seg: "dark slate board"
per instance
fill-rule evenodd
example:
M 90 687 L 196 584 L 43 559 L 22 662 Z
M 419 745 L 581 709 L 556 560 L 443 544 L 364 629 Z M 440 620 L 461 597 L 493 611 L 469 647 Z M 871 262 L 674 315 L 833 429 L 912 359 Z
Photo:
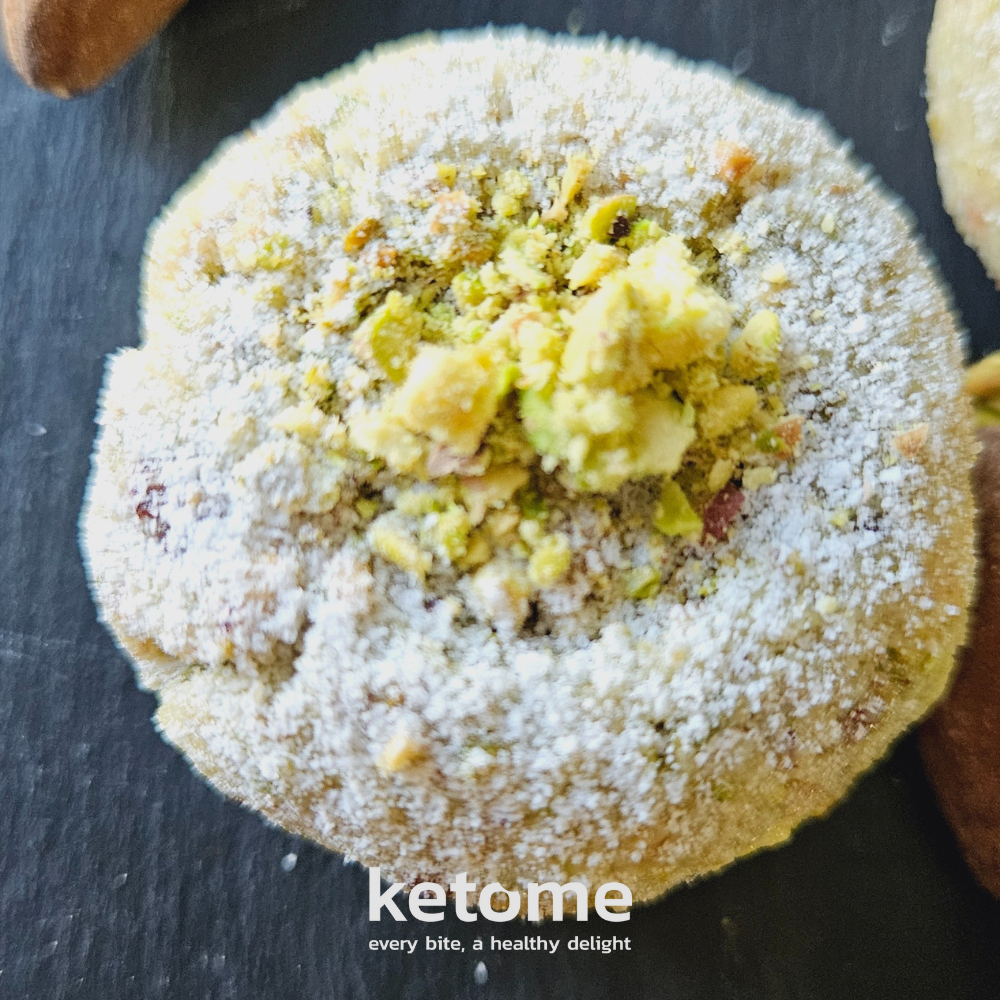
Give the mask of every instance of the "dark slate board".
M 566 3 L 406 0 L 194 0 L 158 42 L 99 94 L 69 104 L 30 92 L 0 66 L 0 926 L 0 997 L 173 998 L 495 997 L 844 998 L 993 998 L 1000 995 L 1000 907 L 973 883 L 939 817 L 910 737 L 827 820 L 810 824 L 786 847 L 757 856 L 641 911 L 616 929 L 631 936 L 631 952 L 615 955 L 485 955 L 489 982 L 474 983 L 473 936 L 522 937 L 522 925 L 465 925 L 452 918 L 432 929 L 463 941 L 466 952 L 384 956 L 370 953 L 366 873 L 226 802 L 194 777 L 149 725 L 153 699 L 136 691 L 128 666 L 95 619 L 80 563 L 75 530 L 94 431 L 92 422 L 105 353 L 135 341 L 138 270 L 145 229 L 163 203 L 223 137 L 246 126 L 294 84 L 340 65 L 375 43 L 423 29 L 520 22 L 563 31 L 572 5 Z M 616 5 L 588 2 L 574 16 L 584 31 L 633 36 L 743 69 L 749 78 L 821 111 L 909 204 L 955 295 L 976 354 L 999 345 L 1000 299 L 941 208 L 923 115 L 922 66 L 932 3 L 900 0 L 622 0 Z M 567 941 L 577 928 L 548 926 L 541 933 Z M 299 860 L 289 873 L 279 863 L 290 852 Z M 420 936 L 414 924 L 387 933 Z

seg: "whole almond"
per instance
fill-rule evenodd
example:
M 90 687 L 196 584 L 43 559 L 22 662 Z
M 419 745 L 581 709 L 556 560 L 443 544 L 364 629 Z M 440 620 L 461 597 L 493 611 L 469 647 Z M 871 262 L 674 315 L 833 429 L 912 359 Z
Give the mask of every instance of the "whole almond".
M 120 68 L 165 25 L 186 0 L 3 0 L 3 31 L 5 44 L 13 67 L 28 84 L 67 98 L 94 89 Z

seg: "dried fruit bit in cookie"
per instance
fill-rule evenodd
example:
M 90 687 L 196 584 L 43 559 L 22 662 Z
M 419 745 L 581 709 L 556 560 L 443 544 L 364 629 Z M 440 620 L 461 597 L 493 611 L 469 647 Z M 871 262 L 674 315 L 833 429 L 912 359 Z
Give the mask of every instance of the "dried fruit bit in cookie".
M 581 224 L 584 234 L 598 242 L 607 242 L 611 237 L 612 229 L 619 216 L 629 219 L 635 214 L 637 201 L 634 195 L 620 194 L 605 198 L 591 204 L 584 215 Z
M 715 174 L 730 184 L 738 183 L 756 164 L 757 158 L 751 151 L 733 142 L 726 140 L 721 140 L 714 145 L 713 158 L 715 166 Z
M 344 250 L 349 253 L 357 252 L 365 246 L 376 234 L 380 228 L 380 224 L 377 219 L 368 217 L 354 224 L 345 235 L 343 241 Z
M 778 360 L 782 334 L 779 319 L 772 310 L 759 310 L 753 314 L 747 322 L 742 332 L 733 343 L 730 352 L 730 364 L 736 374 L 748 380 L 778 375 Z
M 421 743 L 405 731 L 399 730 L 388 742 L 378 757 L 377 764 L 380 770 L 390 774 L 399 772 L 421 761 L 425 756 L 424 748 Z
M 669 536 L 678 536 L 697 541 L 703 531 L 703 523 L 701 517 L 695 512 L 681 487 L 673 480 L 667 480 L 663 486 L 660 497 L 653 514 L 653 524 L 663 534 Z
M 581 190 L 584 182 L 594 166 L 587 157 L 580 155 L 571 155 L 567 160 L 567 165 L 561 180 L 559 194 L 553 205 L 542 214 L 542 221 L 549 222 L 564 222 L 568 215 L 568 206 Z
M 431 568 L 432 556 L 424 551 L 400 528 L 388 521 L 384 517 L 380 517 L 369 527 L 367 535 L 369 543 L 374 551 L 388 561 L 411 573 L 421 581 Z
M 543 537 L 530 557 L 528 565 L 528 578 L 535 587 L 542 588 L 551 587 L 561 579 L 569 569 L 572 555 L 567 537 L 560 532 Z
M 990 354 L 968 368 L 966 372 L 964 386 L 966 393 L 980 399 L 1000 393 L 1000 351 Z
M 929 429 L 927 423 L 922 423 L 906 431 L 893 436 L 893 446 L 903 457 L 912 458 L 918 454 L 926 441 Z
M 729 526 L 735 519 L 739 513 L 745 498 L 744 494 L 732 484 L 728 484 L 715 495 L 703 512 L 704 531 L 705 535 L 720 540 L 724 537 Z

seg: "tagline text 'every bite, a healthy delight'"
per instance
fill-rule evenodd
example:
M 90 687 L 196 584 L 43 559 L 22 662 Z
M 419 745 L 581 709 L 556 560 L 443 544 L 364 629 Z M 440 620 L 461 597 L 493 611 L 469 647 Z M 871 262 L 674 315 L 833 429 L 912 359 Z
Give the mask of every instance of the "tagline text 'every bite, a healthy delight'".
M 562 942 L 538 935 L 522 938 L 506 939 L 491 936 L 489 951 L 521 951 L 544 952 L 554 956 Z M 567 941 L 566 946 L 568 951 L 592 951 L 609 954 L 615 951 L 631 951 L 631 939 L 627 937 L 593 935 L 588 937 L 575 936 Z M 369 944 L 370 951 L 396 951 L 412 955 L 420 943 L 413 939 L 370 939 Z M 465 952 L 465 945 L 458 939 L 426 936 L 423 951 L 446 951 Z M 472 944 L 472 951 L 484 951 L 485 946 L 482 938 L 476 938 Z
M 476 883 L 469 883 L 463 871 L 448 887 L 455 897 L 455 910 L 459 920 L 466 922 L 477 921 L 480 912 L 487 920 L 498 922 L 511 920 L 519 915 L 521 908 L 521 895 L 519 891 L 506 889 L 498 882 L 488 883 L 478 893 L 478 913 L 469 910 L 469 897 L 476 892 Z M 551 893 L 553 921 L 563 920 L 565 894 L 573 893 L 576 904 L 576 920 L 588 920 L 588 888 L 579 882 L 547 883 L 529 883 L 527 890 L 527 916 L 529 920 L 541 920 L 540 901 L 543 893 Z M 408 904 L 412 917 L 425 922 L 437 922 L 444 919 L 443 909 L 446 904 L 446 892 L 443 886 L 430 882 L 420 882 L 409 891 Z M 594 908 L 598 916 L 609 922 L 622 922 L 631 919 L 627 908 L 632 905 L 632 892 L 624 883 L 608 882 L 599 887 L 595 893 Z M 394 883 L 382 892 L 380 867 L 369 868 L 369 920 L 380 921 L 383 909 L 396 921 L 405 922 L 406 918 L 393 897 L 406 887 L 403 883 Z M 506 908 L 497 910 L 492 904 L 496 895 L 505 896 Z M 622 908 L 627 912 L 614 912 Z

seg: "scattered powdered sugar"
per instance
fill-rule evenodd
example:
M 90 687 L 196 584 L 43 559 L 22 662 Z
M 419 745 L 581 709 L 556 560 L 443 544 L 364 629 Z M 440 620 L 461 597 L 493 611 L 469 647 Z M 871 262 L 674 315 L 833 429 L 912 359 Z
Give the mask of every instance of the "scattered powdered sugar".
M 953 593 L 968 598 L 971 443 L 959 395 L 961 348 L 946 302 L 902 214 L 815 119 L 714 72 L 638 46 L 553 43 L 530 33 L 506 32 L 424 41 L 380 55 L 332 81 L 301 89 L 248 137 L 226 148 L 159 222 L 149 254 L 144 349 L 120 353 L 111 363 L 84 531 L 96 593 L 148 685 L 161 691 L 160 725 L 223 787 L 285 823 L 410 882 L 465 871 L 484 880 L 648 878 L 654 890 L 721 864 L 829 804 L 859 767 L 847 753 L 891 715 L 880 747 L 921 711 L 901 694 L 934 657 L 942 684 L 958 633 L 928 568 L 935 560 L 952 565 Z M 386 243 L 432 257 L 439 248 L 418 204 L 438 161 L 520 166 L 544 208 L 568 153 L 582 148 L 595 160 L 590 188 L 626 189 L 685 236 L 709 236 L 720 249 L 719 280 L 739 322 L 759 308 L 774 309 L 783 324 L 782 394 L 788 412 L 805 417 L 801 454 L 747 498 L 727 538 L 715 545 L 675 546 L 675 581 L 654 600 L 594 604 L 570 581 L 545 595 L 550 634 L 500 634 L 467 612 L 459 587 L 425 587 L 359 545 L 351 471 L 320 460 L 330 441 L 303 442 L 271 429 L 297 358 L 284 317 L 344 275 L 343 232 L 366 216 L 383 219 Z M 723 225 L 703 208 L 725 193 L 710 161 L 719 140 L 735 141 L 767 164 L 771 177 Z M 281 273 L 231 267 L 217 281 L 205 279 L 206 240 L 258 248 L 280 232 L 304 245 L 308 267 Z M 620 571 L 635 554 L 628 539 L 580 516 L 573 540 L 595 572 Z M 828 792 L 785 801 L 767 784 L 809 774 L 821 786 L 825 758 L 837 759 Z M 382 287 L 375 264 L 361 260 L 342 315 Z M 314 334 L 336 377 L 356 378 L 336 336 Z M 924 423 L 930 432 L 916 460 L 894 451 L 893 436 Z M 325 224 L 309 226 L 310 211 L 334 184 L 340 202 Z M 321 154 L 299 148 L 309 128 L 325 136 Z M 385 767 L 387 747 L 397 748 L 406 766 Z

